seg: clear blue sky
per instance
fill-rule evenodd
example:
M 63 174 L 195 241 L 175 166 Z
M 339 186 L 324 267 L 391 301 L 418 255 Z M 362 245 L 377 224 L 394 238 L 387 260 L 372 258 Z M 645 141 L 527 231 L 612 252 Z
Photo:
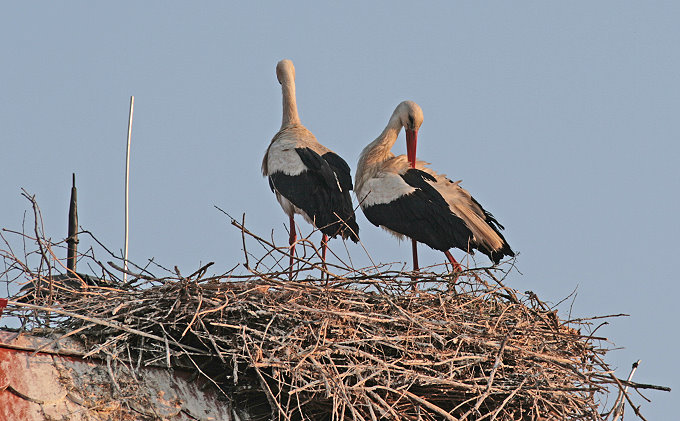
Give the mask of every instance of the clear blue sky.
M 347 2 L 324 6 L 320 2 L 115 2 L 105 6 L 84 2 L 5 3 L 0 9 L 0 138 L 0 226 L 19 230 L 28 202 L 19 196 L 22 187 L 37 195 L 49 237 L 65 238 L 71 172 L 77 173 L 80 223 L 113 250 L 123 248 L 123 175 L 129 95 L 135 95 L 131 193 L 130 258 L 140 264 L 153 257 L 166 266 L 176 265 L 187 273 L 212 260 L 218 273 L 241 261 L 239 236 L 214 204 L 237 216 L 245 211 L 248 228 L 286 243 L 285 218 L 259 171 L 262 155 L 281 122 L 281 92 L 275 76 L 276 61 L 289 57 L 296 64 L 298 104 L 302 121 L 320 141 L 344 157 L 354 170 L 360 150 L 379 134 L 397 103 L 408 98 L 420 104 L 426 117 L 419 136 L 418 156 L 458 181 L 505 225 L 508 242 L 521 253 L 508 284 L 521 291 L 532 290 L 545 300 L 557 302 L 578 288 L 572 311 L 577 316 L 629 313 L 597 331 L 625 349 L 611 352 L 607 358 L 625 378 L 634 359 L 643 359 L 635 381 L 673 386 L 673 393 L 649 392 L 651 405 L 638 398 L 648 419 L 668 419 L 676 410 L 680 387 L 677 271 L 680 204 L 680 3 L 670 2 Z M 359 216 L 362 239 L 375 261 L 410 261 L 410 244 L 398 242 Z M 441 263 L 443 255 L 420 247 L 422 264 Z M 366 263 L 360 247 L 349 245 L 356 264 Z M 395 152 L 406 150 L 400 139 Z M 303 234 L 310 228 L 300 219 Z

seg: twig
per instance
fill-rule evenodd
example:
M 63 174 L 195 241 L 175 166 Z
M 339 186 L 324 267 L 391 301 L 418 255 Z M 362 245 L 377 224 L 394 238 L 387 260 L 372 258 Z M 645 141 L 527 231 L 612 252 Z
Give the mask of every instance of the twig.
M 23 303 L 12 301 L 8 301 L 8 305 L 10 305 L 49 312 L 63 315 L 83 320 L 100 325 L 101 325 L 124 331 L 130 333 L 163 342 L 164 338 L 122 325 L 116 323 L 110 322 L 96 318 L 54 308 Z M 188 346 L 184 346 L 188 349 L 194 351 L 200 352 L 202 350 Z

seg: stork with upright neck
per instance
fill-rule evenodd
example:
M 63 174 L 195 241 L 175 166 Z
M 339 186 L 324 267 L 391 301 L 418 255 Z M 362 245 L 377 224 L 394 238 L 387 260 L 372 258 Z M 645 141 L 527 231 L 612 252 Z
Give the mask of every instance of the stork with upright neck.
M 276 67 L 277 78 L 282 88 L 282 100 L 283 110 L 281 127 L 269 144 L 262 163 L 262 174 L 268 178 L 270 187 L 284 211 L 289 216 L 290 228 L 289 242 L 290 248 L 290 274 L 292 278 L 295 247 L 297 239 L 294 218 L 295 213 L 302 215 L 304 219 L 322 232 L 322 260 L 325 265 L 328 238 L 342 237 L 357 242 L 359 229 L 355 217 L 350 194 L 353 186 L 349 167 L 345 161 L 332 151 L 319 143 L 311 132 L 301 124 L 296 103 L 295 80 L 295 69 L 291 60 L 281 60 Z
M 370 222 L 385 229 L 400 238 L 405 236 L 411 238 L 413 247 L 414 270 L 418 270 L 416 243 L 421 242 L 444 253 L 456 272 L 462 269 L 450 252 L 450 248 L 459 248 L 473 255 L 475 249 L 487 255 L 496 265 L 505 256 L 515 256 L 501 233 L 503 226 L 464 189 L 441 174 L 426 167 L 427 163 L 416 160 L 417 135 L 423 120 L 422 109 L 413 101 L 404 101 L 397 106 L 383 132 L 362 151 L 357 167 L 355 191 L 361 207 Z M 403 126 L 406 133 L 407 155 L 394 156 L 391 150 Z
M 280 131 L 288 127 L 299 126 L 303 127 L 299 118 L 296 100 L 295 71 L 292 61 L 283 59 L 277 64 L 276 71 L 277 77 L 282 89 L 282 123 Z

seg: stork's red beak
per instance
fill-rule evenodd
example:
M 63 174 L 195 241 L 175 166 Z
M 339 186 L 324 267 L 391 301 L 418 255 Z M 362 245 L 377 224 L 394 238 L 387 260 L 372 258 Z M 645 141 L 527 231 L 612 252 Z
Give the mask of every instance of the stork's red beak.
M 415 168 L 416 160 L 417 136 L 417 130 L 405 129 L 406 134 L 407 152 L 407 157 L 410 164 L 412 168 Z

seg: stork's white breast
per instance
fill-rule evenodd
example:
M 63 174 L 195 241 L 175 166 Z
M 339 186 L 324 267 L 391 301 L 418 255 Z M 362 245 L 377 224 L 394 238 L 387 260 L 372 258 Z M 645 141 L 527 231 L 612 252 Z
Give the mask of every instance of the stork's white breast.
M 361 190 L 356 192 L 359 201 L 362 209 L 373 205 L 389 203 L 403 196 L 413 193 L 416 189 L 406 183 L 399 174 L 391 173 L 382 173 L 377 176 L 369 179 L 362 185 Z

